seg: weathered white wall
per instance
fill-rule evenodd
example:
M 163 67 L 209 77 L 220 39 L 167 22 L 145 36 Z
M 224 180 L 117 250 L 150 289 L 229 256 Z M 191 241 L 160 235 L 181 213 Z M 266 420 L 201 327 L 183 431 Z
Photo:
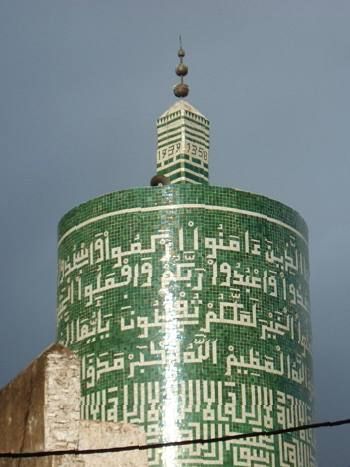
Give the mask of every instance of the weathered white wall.
M 120 423 L 88 421 L 80 420 L 80 363 L 78 357 L 63 346 L 55 344 L 33 361 L 31 365 L 0 391 L 0 424 L 1 428 L 0 445 L 0 452 L 20 452 L 45 450 L 81 449 L 103 448 L 145 444 L 145 433 L 139 428 L 133 425 Z M 140 467 L 148 466 L 146 451 L 135 450 L 126 452 L 75 456 L 60 456 L 22 460 L 0 459 L 0 467 Z
M 71 449 L 75 449 L 79 441 L 80 423 L 80 414 L 77 409 L 80 405 L 80 366 L 77 357 L 70 351 L 62 347 L 59 352 L 53 351 L 46 354 L 46 362 L 44 388 L 44 430 L 45 448 L 48 450 Z

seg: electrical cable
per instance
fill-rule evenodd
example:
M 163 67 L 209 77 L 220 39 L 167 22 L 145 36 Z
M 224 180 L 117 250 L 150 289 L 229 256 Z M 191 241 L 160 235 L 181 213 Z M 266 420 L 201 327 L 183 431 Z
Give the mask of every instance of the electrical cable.
M 178 446 L 224 442 L 263 436 L 270 436 L 326 427 L 333 427 L 343 425 L 350 424 L 350 418 L 338 420 L 307 424 L 299 426 L 282 429 L 235 434 L 205 439 L 196 439 L 159 443 L 152 443 L 141 445 L 135 445 L 107 448 L 102 448 L 78 450 L 55 450 L 51 451 L 17 452 L 0 452 L 0 458 L 31 458 L 71 455 L 81 455 L 102 454 L 107 453 L 154 449 Z

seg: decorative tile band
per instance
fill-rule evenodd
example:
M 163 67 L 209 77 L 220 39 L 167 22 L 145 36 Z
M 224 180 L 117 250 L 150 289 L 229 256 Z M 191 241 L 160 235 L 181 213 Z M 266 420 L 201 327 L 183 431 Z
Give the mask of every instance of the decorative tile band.
M 142 208 L 138 207 L 109 212 L 89 219 L 73 227 L 63 234 L 58 243 L 59 246 L 71 233 L 75 232 L 81 228 L 107 218 L 125 214 L 148 212 L 165 210 L 190 209 L 196 208 L 197 209 L 202 209 L 212 211 L 218 211 L 229 212 L 243 215 L 262 219 L 281 226 L 289 230 L 302 239 L 307 245 L 307 239 L 299 231 L 287 224 L 271 217 L 256 212 L 235 208 L 220 206 L 214 206 L 203 204 L 181 204 L 179 205 L 151 206 Z

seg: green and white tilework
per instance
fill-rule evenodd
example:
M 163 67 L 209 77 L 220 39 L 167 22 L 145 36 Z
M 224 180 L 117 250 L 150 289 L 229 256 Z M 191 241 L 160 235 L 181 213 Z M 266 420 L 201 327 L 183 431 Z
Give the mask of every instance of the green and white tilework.
M 164 187 L 131 189 L 102 196 L 73 209 L 64 216 L 59 225 L 58 306 L 58 341 L 79 353 L 82 364 L 82 418 L 131 422 L 145 428 L 149 442 L 184 440 L 290 427 L 311 422 L 312 403 L 307 228 L 302 218 L 289 207 L 260 195 L 202 184 L 175 184 Z M 310 467 L 314 465 L 312 432 L 304 432 L 228 442 L 151 450 L 149 456 L 150 466 L 229 466 Z
M 166 176 L 172 184 L 182 183 L 207 184 L 209 175 L 208 170 L 209 136 L 209 121 L 196 109 L 185 100 L 178 101 L 157 119 L 157 174 Z

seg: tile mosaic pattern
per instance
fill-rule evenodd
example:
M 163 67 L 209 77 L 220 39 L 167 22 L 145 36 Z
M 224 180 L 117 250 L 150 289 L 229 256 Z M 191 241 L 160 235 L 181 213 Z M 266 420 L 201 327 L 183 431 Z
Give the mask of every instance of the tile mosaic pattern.
M 226 188 L 187 184 L 176 184 L 164 187 L 134 189 L 109 194 L 92 200 L 72 210 L 64 216 L 59 225 L 58 300 L 58 341 L 78 352 L 82 360 L 82 417 L 89 419 L 123 421 L 139 424 L 145 428 L 149 442 L 211 437 L 267 429 L 285 428 L 311 422 L 312 389 L 309 306 L 307 228 L 304 221 L 295 211 L 280 203 L 259 195 Z M 279 436 L 150 451 L 151 466 L 232 466 L 307 467 L 315 465 L 311 431 Z
M 166 176 L 174 184 L 180 183 L 207 184 L 208 180 L 209 122 L 201 113 L 185 100 L 178 101 L 166 112 L 157 120 L 157 174 Z

